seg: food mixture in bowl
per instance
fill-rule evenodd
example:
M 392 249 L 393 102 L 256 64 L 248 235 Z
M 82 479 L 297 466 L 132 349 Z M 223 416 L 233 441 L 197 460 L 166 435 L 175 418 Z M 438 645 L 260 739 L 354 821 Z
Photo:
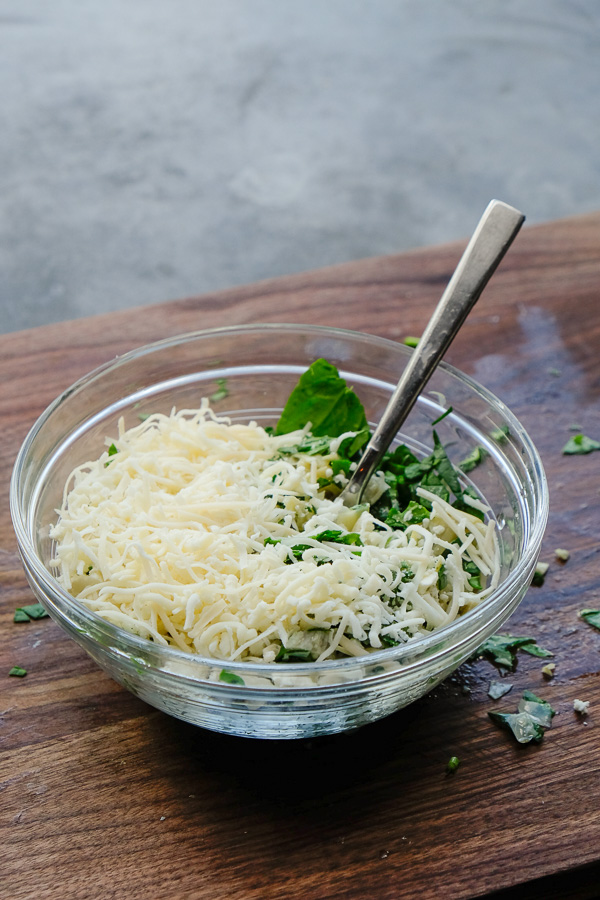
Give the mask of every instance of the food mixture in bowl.
M 318 359 L 300 380 L 274 430 L 217 416 L 205 400 L 199 409 L 150 414 L 131 429 L 122 424 L 100 457 L 76 468 L 68 480 L 58 520 L 51 532 L 55 549 L 51 565 L 61 585 L 82 603 L 109 622 L 159 643 L 218 660 L 258 662 L 307 662 L 361 655 L 407 642 L 450 623 L 482 601 L 498 586 L 499 558 L 495 523 L 448 459 L 434 429 L 432 454 L 420 460 L 403 444 L 389 451 L 368 487 L 364 503 L 348 510 L 337 496 L 355 467 L 370 432 L 360 401 L 327 362 Z

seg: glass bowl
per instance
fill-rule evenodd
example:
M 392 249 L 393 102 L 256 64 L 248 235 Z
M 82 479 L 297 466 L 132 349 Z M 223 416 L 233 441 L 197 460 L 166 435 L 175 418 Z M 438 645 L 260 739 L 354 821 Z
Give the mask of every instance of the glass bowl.
M 420 457 L 432 450 L 432 422 L 451 405 L 453 410 L 435 428 L 455 464 L 479 446 L 487 450 L 484 461 L 463 478 L 487 501 L 498 524 L 502 576 L 498 588 L 474 610 L 425 637 L 365 656 L 317 663 L 268 664 L 218 661 L 163 647 L 114 626 L 88 610 L 59 585 L 47 567 L 53 554 L 49 528 L 55 521 L 66 479 L 75 466 L 102 453 L 106 436 L 115 435 L 120 416 L 128 427 L 139 424 L 140 413 L 199 407 L 201 398 L 216 394 L 226 378 L 227 396 L 215 404 L 216 411 L 233 419 L 273 426 L 299 376 L 316 358 L 324 357 L 334 364 L 361 399 L 371 425 L 376 425 L 412 351 L 407 346 L 370 335 L 322 327 L 264 324 L 196 332 L 146 346 L 113 360 L 78 381 L 49 406 L 29 432 L 16 459 L 11 485 L 11 512 L 24 568 L 34 594 L 60 626 L 114 679 L 151 705 L 181 719 L 218 732 L 260 738 L 303 738 L 353 729 L 393 713 L 431 690 L 471 655 L 509 617 L 528 590 L 535 568 L 548 513 L 547 485 L 538 452 L 522 426 L 501 401 L 471 379 L 448 365 L 440 364 L 400 432 L 402 440 Z M 218 679 L 224 668 L 243 679 L 243 684 L 224 683 Z

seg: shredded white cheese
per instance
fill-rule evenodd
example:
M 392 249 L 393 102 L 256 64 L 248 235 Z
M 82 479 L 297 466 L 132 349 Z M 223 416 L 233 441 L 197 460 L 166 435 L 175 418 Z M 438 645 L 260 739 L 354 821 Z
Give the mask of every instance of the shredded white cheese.
M 119 422 L 119 435 L 99 459 L 77 467 L 68 480 L 57 522 L 51 532 L 56 547 L 52 564 L 63 587 L 105 620 L 151 640 L 215 659 L 272 662 L 283 648 L 306 650 L 313 659 L 358 655 L 406 641 L 447 624 L 485 598 L 498 583 L 499 563 L 494 523 L 457 510 L 436 495 L 420 489 L 421 497 L 432 504 L 431 519 L 395 531 L 375 519 L 365 506 L 349 509 L 319 485 L 319 479 L 331 480 L 337 445 L 317 454 L 297 451 L 308 430 L 274 437 L 254 423 L 244 425 L 217 418 L 205 401 L 200 410 L 173 411 L 170 415 L 154 414 L 129 431 Z M 462 560 L 474 562 L 488 581 L 482 591 L 472 589 Z M 336 480 L 341 487 L 346 477 L 340 474 Z

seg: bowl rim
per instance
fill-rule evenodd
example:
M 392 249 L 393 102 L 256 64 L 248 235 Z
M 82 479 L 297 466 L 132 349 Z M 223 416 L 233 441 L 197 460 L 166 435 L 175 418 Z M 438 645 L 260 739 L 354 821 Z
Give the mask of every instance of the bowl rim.
M 533 481 L 534 491 L 538 504 L 537 514 L 531 517 L 531 526 L 523 552 L 514 569 L 480 605 L 448 624 L 399 646 L 372 651 L 363 656 L 317 662 L 303 662 L 280 664 L 222 660 L 190 653 L 168 645 L 159 645 L 112 624 L 87 608 L 62 587 L 39 558 L 27 527 L 28 512 L 21 508 L 20 485 L 24 464 L 31 446 L 48 419 L 64 400 L 114 369 L 163 349 L 191 343 L 196 340 L 236 334 L 241 336 L 266 332 L 300 333 L 367 341 L 375 350 L 378 346 L 409 356 L 412 350 L 400 342 L 371 333 L 320 325 L 269 322 L 218 327 L 185 332 L 134 348 L 103 363 L 82 376 L 63 391 L 44 409 L 28 432 L 15 459 L 10 482 L 10 512 L 24 566 L 51 595 L 51 607 L 62 618 L 65 614 L 54 598 L 59 598 L 67 609 L 113 638 L 114 642 L 131 644 L 132 651 L 151 651 L 188 665 L 212 669 L 220 666 L 231 670 L 263 677 L 275 673 L 294 676 L 337 672 L 341 674 L 358 666 L 375 667 L 387 662 L 400 663 L 403 672 L 430 660 L 436 644 L 443 642 L 441 653 L 452 652 L 469 638 L 470 626 L 476 618 L 483 620 L 473 633 L 485 630 L 488 620 L 482 614 L 492 607 L 498 612 L 508 606 L 512 588 L 527 569 L 532 569 L 538 554 L 548 518 L 549 500 L 547 480 L 539 453 L 521 422 L 493 392 L 451 364 L 441 361 L 437 367 L 461 382 L 499 411 L 507 422 L 511 436 L 517 436 L 522 446 L 522 455 L 529 459 L 536 477 Z M 200 675 L 195 677 L 177 673 L 176 676 L 226 689 L 237 688 L 252 692 L 252 686 L 220 684 Z M 316 684 L 291 689 L 295 691 L 328 687 Z M 164 666 L 146 663 L 149 669 L 165 672 Z M 403 664 L 402 657 L 409 655 L 409 660 Z M 399 669 L 391 669 L 388 675 L 397 673 Z

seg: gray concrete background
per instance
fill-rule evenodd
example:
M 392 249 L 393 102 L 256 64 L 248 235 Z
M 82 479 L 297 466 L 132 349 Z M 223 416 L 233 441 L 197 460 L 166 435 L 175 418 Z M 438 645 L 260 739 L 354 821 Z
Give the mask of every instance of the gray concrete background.
M 64 319 L 190 295 L 329 264 L 464 237 L 470 233 L 488 200 L 495 196 L 522 208 L 531 223 L 600 208 L 600 2 L 594 0 L 237 0 L 0 0 L 0 314 L 0 329 L 5 332 Z

